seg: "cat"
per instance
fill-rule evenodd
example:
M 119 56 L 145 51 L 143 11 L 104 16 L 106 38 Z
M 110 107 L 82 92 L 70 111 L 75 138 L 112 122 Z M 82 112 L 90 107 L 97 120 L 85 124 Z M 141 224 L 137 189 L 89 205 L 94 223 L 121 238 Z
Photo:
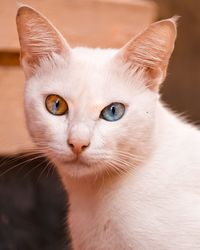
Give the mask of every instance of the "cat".
M 177 250 L 200 249 L 200 133 L 198 129 L 181 118 L 165 107 L 160 98 L 159 89 L 165 78 L 170 57 L 173 51 L 177 33 L 176 18 L 165 19 L 154 23 L 128 42 L 122 49 L 96 49 L 79 47 L 72 49 L 59 32 L 44 16 L 29 6 L 22 6 L 18 9 L 17 18 L 17 25 L 21 50 L 21 63 L 26 77 L 25 98 L 25 111 L 28 128 L 33 139 L 37 146 L 55 165 L 65 188 L 69 194 L 70 208 L 68 221 L 72 239 L 72 246 L 74 250 Z

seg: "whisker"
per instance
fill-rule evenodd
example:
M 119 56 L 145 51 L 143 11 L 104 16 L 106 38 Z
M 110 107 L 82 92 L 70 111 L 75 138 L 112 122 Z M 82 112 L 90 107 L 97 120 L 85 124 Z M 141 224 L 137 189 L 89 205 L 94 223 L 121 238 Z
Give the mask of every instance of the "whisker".
M 24 176 L 25 177 L 29 176 L 34 170 L 38 168 L 47 161 L 49 160 L 45 159 L 44 160 L 35 166 L 30 169 Z
M 43 156 L 38 156 L 36 157 L 35 157 L 31 159 L 26 160 L 15 165 L 9 168 L 4 171 L 2 171 L 4 172 L 0 174 L 0 177 L 4 175 L 12 170 L 13 170 L 18 167 L 22 165 L 26 166 L 28 165 L 23 165 L 29 163 L 34 160 L 41 158 L 43 158 Z
M 50 162 L 48 162 L 39 175 L 37 181 L 39 182 L 40 179 L 47 169 L 48 169 Z
M 19 155 L 19 153 L 13 154 L 12 153 L 12 158 L 10 159 L 9 160 L 10 156 L 6 156 L 2 162 L 0 164 L 0 168 L 6 161 L 6 164 L 11 164 L 15 162 L 16 161 L 21 160 L 25 158 L 26 159 L 27 157 L 34 156 L 34 155 L 42 157 L 40 155 L 40 154 L 39 150 L 38 152 L 26 152 Z

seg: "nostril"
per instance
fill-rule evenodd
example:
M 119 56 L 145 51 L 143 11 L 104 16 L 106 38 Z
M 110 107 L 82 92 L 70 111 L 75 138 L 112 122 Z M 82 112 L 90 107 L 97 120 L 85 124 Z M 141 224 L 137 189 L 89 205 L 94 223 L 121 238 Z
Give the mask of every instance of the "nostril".
M 72 143 L 68 140 L 67 139 L 68 146 L 73 149 L 74 147 L 73 143 Z
M 82 145 L 82 150 L 85 150 L 89 145 L 90 144 L 86 145 Z
M 74 147 L 74 145 L 72 143 L 68 143 L 69 147 L 73 149 Z

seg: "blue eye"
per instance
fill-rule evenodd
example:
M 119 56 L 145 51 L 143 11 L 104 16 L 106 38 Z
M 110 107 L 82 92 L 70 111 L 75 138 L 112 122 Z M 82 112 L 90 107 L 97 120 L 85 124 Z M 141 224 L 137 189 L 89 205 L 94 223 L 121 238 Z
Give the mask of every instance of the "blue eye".
M 101 112 L 100 117 L 101 118 L 107 121 L 116 121 L 120 119 L 121 119 L 125 112 L 125 106 L 123 104 L 119 103 L 113 103 L 103 109 Z

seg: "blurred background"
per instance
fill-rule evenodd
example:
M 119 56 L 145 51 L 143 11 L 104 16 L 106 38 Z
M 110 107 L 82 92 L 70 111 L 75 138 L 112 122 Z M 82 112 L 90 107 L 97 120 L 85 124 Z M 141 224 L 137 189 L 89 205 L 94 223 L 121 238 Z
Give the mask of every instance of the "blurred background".
M 23 111 L 23 98 L 24 78 L 23 73 L 19 65 L 19 45 L 15 26 L 16 0 L 0 0 L 0 91 L 1 95 L 0 102 L 0 222 L 0 250 L 23 250 L 68 249 L 65 244 L 69 241 L 64 227 L 64 219 L 66 212 L 66 197 L 54 168 L 46 168 L 46 159 L 36 156 L 26 156 L 22 153 L 33 148 L 32 144 L 26 129 Z M 48 17 L 67 39 L 71 46 L 112 47 L 118 48 L 124 45 L 127 41 L 154 21 L 176 15 L 181 15 L 178 27 L 178 36 L 175 48 L 168 71 L 168 76 L 161 90 L 163 100 L 175 111 L 182 114 L 195 124 L 200 124 L 200 11 L 200 1 L 192 0 L 92 0 L 24 0 L 23 2 L 32 6 Z

